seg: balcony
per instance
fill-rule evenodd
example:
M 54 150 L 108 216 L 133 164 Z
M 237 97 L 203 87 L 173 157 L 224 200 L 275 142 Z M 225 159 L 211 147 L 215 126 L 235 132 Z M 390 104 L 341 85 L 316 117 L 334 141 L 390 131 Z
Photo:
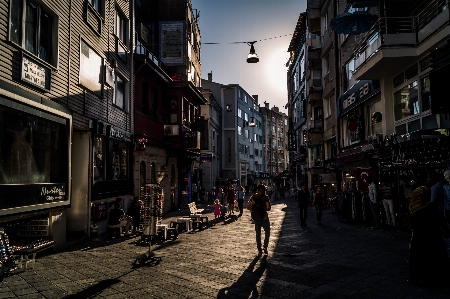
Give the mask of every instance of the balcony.
M 310 121 L 309 124 L 310 124 L 309 129 L 310 132 L 323 132 L 323 119 L 321 118 L 319 119 L 315 119 Z
M 380 18 L 370 31 L 363 36 L 355 47 L 356 58 L 355 63 L 355 71 L 354 76 L 356 80 L 371 79 L 394 76 L 402 69 L 414 62 L 418 57 L 443 40 L 447 38 L 450 32 L 448 24 L 450 20 L 450 13 L 445 1 L 433 0 L 424 8 L 420 11 L 415 12 L 415 16 L 409 17 L 386 17 Z

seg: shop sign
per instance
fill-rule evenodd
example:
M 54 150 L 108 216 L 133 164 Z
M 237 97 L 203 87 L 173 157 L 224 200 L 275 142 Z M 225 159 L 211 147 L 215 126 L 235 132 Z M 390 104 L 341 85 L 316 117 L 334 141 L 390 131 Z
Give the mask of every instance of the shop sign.
M 109 137 L 112 138 L 118 139 L 122 139 L 124 138 L 124 134 L 121 132 L 115 129 L 111 126 L 110 131 Z
M 296 133 L 291 131 L 289 132 L 288 133 L 288 151 L 293 152 L 297 151 L 297 144 Z
M 31 84 L 45 91 L 50 92 L 51 69 L 45 66 L 41 63 L 22 52 L 21 76 L 21 80 Z
M 379 80 L 361 80 L 357 83 L 350 89 L 338 99 L 338 116 L 344 115 L 355 107 L 369 99 L 376 94 L 380 92 L 380 84 Z
M 201 153 L 200 156 L 200 161 L 205 162 L 212 162 L 212 153 Z
M 66 199 L 65 184 L 46 184 L 44 185 L 40 185 L 38 188 L 38 201 L 41 202 L 54 202 L 65 201 Z

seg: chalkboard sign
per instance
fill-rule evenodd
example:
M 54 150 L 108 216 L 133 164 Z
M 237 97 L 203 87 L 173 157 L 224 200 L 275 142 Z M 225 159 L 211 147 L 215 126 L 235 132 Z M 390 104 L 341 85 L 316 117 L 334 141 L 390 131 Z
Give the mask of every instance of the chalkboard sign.
M 93 222 L 99 222 L 99 221 L 107 219 L 107 214 L 108 206 L 107 202 L 100 202 L 102 203 L 97 203 L 92 206 L 92 218 Z

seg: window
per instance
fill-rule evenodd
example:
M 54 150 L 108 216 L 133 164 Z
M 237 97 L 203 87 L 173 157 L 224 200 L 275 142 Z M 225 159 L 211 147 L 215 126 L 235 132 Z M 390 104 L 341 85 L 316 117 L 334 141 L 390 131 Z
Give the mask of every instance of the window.
M 143 80 L 142 83 L 142 97 L 141 102 L 142 100 L 141 107 L 141 112 L 146 115 L 150 114 L 149 113 L 149 84 L 147 81 Z
M 244 102 L 247 103 L 247 95 L 244 95 Z
M 255 132 L 254 136 L 254 140 L 256 144 L 258 141 L 258 136 Z
M 322 73 L 321 69 L 313 69 L 312 74 L 313 83 L 313 87 L 321 87 L 322 85 Z
M 242 127 L 240 126 L 238 126 L 238 135 L 241 135 L 242 137 Z
M 48 63 L 56 67 L 57 61 L 57 47 L 58 43 L 57 24 L 58 18 L 49 9 L 30 0 L 11 0 L 10 4 L 10 26 L 9 39 L 31 53 Z
M 246 113 L 244 113 L 244 119 L 247 123 L 248 121 L 248 114 Z
M 116 51 L 120 59 L 126 63 L 127 59 L 127 49 L 126 47 L 128 35 L 128 28 L 127 23 L 128 21 L 124 15 L 120 12 L 118 8 L 116 8 L 115 27 L 115 33 L 117 38 Z
M 430 83 L 430 78 L 431 77 L 427 76 L 421 79 L 421 96 L 422 108 L 422 112 L 429 110 L 431 107 L 431 102 Z
M 112 160 L 112 167 L 113 171 L 112 176 L 112 180 L 124 180 L 128 179 L 128 157 L 128 147 L 126 143 L 117 141 L 115 140 L 111 140 L 112 146 L 112 152 L 111 156 Z
M 95 137 L 94 142 L 94 182 L 96 181 L 100 181 L 105 179 L 105 154 L 104 156 L 105 150 L 105 139 L 101 137 Z
M 100 5 L 100 0 L 88 0 L 88 3 L 91 4 L 91 5 L 95 10 L 101 14 Z
M 103 65 L 103 58 L 94 51 L 87 43 L 80 39 L 80 56 L 79 79 L 79 83 L 88 89 L 101 95 L 102 90 L 101 69 Z
M 152 115 L 155 119 L 157 117 L 158 103 L 158 90 L 154 87 L 152 87 L 151 104 Z
M 118 75 L 116 75 L 115 82 L 115 90 L 114 94 L 113 103 L 114 104 L 118 107 L 124 110 L 127 110 L 127 100 L 126 96 L 127 82 L 122 78 Z
M 242 119 L 242 111 L 239 107 L 238 109 L 238 117 L 241 117 Z
M 322 99 L 324 100 L 324 117 L 326 118 L 330 116 L 331 114 L 331 103 L 330 98 L 326 98 Z
M 394 107 L 395 121 L 400 120 L 409 116 L 419 114 L 419 110 L 418 87 L 417 81 L 413 81 L 413 82 L 409 84 L 394 94 Z
M 249 138 L 249 132 L 246 128 L 245 133 L 245 138 Z

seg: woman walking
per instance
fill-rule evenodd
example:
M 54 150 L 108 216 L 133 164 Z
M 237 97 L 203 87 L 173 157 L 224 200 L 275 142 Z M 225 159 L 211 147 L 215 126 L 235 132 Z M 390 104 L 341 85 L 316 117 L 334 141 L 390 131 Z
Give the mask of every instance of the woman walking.
M 230 185 L 228 190 L 227 193 L 227 200 L 229 211 L 229 215 L 234 214 L 234 203 L 236 199 L 236 194 L 234 189 L 232 185 Z
M 321 192 L 321 188 L 319 187 L 317 187 L 315 192 L 313 196 L 313 205 L 315 206 L 317 217 L 317 224 L 321 226 L 322 211 L 324 203 L 324 198 Z
M 224 193 L 223 188 L 219 188 L 218 191 L 217 195 L 216 195 L 221 205 L 222 209 L 221 213 L 221 217 L 225 217 L 226 210 L 225 207 L 226 194 Z

